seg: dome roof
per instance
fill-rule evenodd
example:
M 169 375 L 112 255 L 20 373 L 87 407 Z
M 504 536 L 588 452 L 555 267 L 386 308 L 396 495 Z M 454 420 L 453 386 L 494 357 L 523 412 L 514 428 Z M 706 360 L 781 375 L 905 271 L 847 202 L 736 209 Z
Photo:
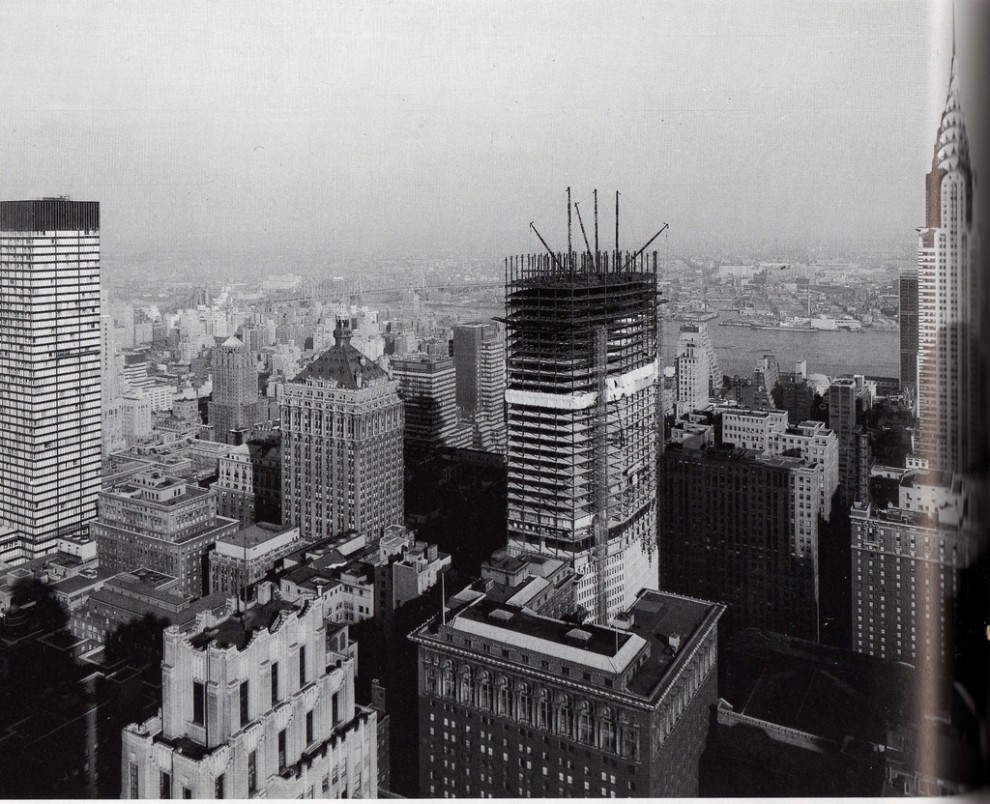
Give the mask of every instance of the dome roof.
M 824 394 L 828 389 L 831 384 L 831 380 L 826 375 L 819 373 L 813 373 L 807 376 L 807 381 L 814 389 L 819 394 Z

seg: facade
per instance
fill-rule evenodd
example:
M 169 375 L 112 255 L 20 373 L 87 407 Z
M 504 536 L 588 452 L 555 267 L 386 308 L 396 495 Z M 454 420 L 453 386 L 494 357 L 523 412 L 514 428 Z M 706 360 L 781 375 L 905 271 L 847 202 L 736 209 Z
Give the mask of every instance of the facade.
M 213 351 L 212 366 L 212 400 L 209 404 L 209 420 L 213 427 L 216 440 L 228 443 L 239 443 L 239 437 L 231 432 L 248 430 L 256 423 L 259 398 L 257 370 L 251 353 L 237 336 L 232 336 Z
M 820 490 L 820 513 L 827 522 L 830 518 L 833 496 L 839 485 L 839 442 L 836 434 L 817 421 L 804 421 L 795 426 L 788 426 L 788 414 L 783 411 L 726 409 L 722 416 L 722 444 L 778 456 L 791 455 L 799 457 L 810 465 L 820 464 L 822 468 L 822 484 Z
M 391 564 L 392 576 L 391 588 L 392 592 L 391 607 L 396 608 L 423 595 L 437 583 L 441 574 L 451 566 L 452 560 L 451 556 L 438 550 L 437 545 L 416 541 L 405 549 L 401 559 Z
M 453 342 L 456 379 L 456 402 L 464 417 L 473 423 L 475 448 L 504 455 L 506 446 L 505 391 L 506 383 L 505 332 L 498 322 L 490 321 L 458 325 L 453 328 Z
M 973 507 L 976 503 L 961 477 L 918 476 L 910 473 L 901 480 L 898 506 L 879 509 L 868 504 L 855 506 L 851 512 L 852 550 L 852 648 L 859 652 L 941 672 L 951 667 L 956 636 L 953 631 L 964 570 L 975 563 L 982 543 Z
M 567 269 L 561 267 L 565 256 L 519 256 L 507 261 L 506 315 L 508 384 L 507 523 L 509 552 L 531 552 L 566 557 L 581 576 L 577 602 L 598 622 L 607 622 L 612 615 L 630 605 L 640 589 L 657 587 L 656 522 L 656 479 L 658 383 L 655 252 L 652 258 L 614 255 L 571 255 Z
M 148 617 L 169 624 L 184 624 L 194 621 L 201 612 L 209 612 L 217 621 L 230 613 L 228 597 L 220 593 L 200 597 L 178 592 L 178 579 L 141 567 L 132 572 L 121 573 L 107 579 L 100 588 L 91 592 L 83 603 L 71 611 L 69 622 L 70 631 L 76 638 L 105 646 L 109 638 L 122 627 L 138 623 Z
M 353 529 L 368 537 L 380 537 L 387 526 L 403 522 L 403 405 L 395 386 L 382 369 L 349 344 L 349 328 L 341 325 L 335 334 L 337 343 L 284 387 L 280 402 L 282 442 L 282 519 L 285 524 L 299 526 L 303 538 L 320 539 Z
M 742 408 L 726 408 L 722 416 L 722 443 L 736 447 L 764 452 L 771 450 L 771 436 L 787 429 L 788 417 L 786 411 L 768 410 L 753 410 Z
M 102 448 L 104 455 L 126 449 L 123 430 L 123 418 L 120 381 L 118 371 L 113 321 L 112 316 L 103 313 L 100 317 L 100 332 L 101 336 L 100 349 L 101 358 L 100 363 L 102 423 Z
M 6 550 L 0 560 L 29 560 L 55 550 L 59 536 L 82 532 L 95 516 L 101 469 L 101 332 L 99 203 L 56 199 L 0 202 L 0 522 L 16 529 L 20 537 L 16 546 Z
M 661 458 L 660 519 L 661 589 L 728 604 L 724 626 L 733 631 L 743 628 L 761 628 L 809 639 L 819 638 L 818 539 L 823 467 L 795 457 L 763 455 L 735 448 L 695 448 L 671 443 Z
M 419 353 L 400 357 L 393 357 L 391 364 L 393 376 L 398 385 L 398 392 L 405 408 L 404 447 L 406 462 L 411 466 L 435 454 L 445 446 L 461 446 L 453 443 L 457 427 L 456 388 L 454 362 L 450 357 Z
M 844 507 L 850 507 L 855 501 L 868 501 L 870 461 L 868 435 L 866 425 L 866 415 L 873 403 L 873 386 L 861 375 L 835 378 L 827 391 L 829 428 L 837 434 L 839 445 L 839 479 Z
M 216 493 L 188 485 L 186 481 L 152 470 L 100 492 L 99 517 L 91 525 L 92 536 L 96 537 L 101 568 L 111 573 L 128 572 L 142 567 L 179 578 L 178 589 L 181 593 L 198 596 L 207 592 L 206 555 L 216 541 L 236 532 L 239 522 L 216 515 Z
M 706 325 L 702 323 L 681 324 L 675 360 L 677 387 L 675 406 L 676 415 L 680 416 L 686 413 L 706 408 L 714 391 L 721 387 L 722 380 Z
M 926 222 L 919 230 L 918 265 L 918 376 L 919 453 L 935 471 L 968 472 L 981 457 L 982 437 L 986 408 L 982 407 L 979 393 L 980 363 L 980 301 L 982 297 L 979 235 L 974 214 L 975 175 L 969 160 L 968 139 L 961 105 L 957 64 L 954 52 L 948 92 L 935 143 L 931 170 L 926 177 Z
M 152 431 L 153 411 L 152 402 L 142 389 L 125 392 L 121 399 L 121 418 L 122 432 L 126 443 L 129 447 L 139 440 L 150 435 Z
M 776 408 L 787 411 L 789 423 L 796 425 L 801 422 L 814 418 L 816 389 L 806 376 L 806 370 L 788 372 L 780 372 L 778 383 L 772 390 L 772 398 Z
M 347 629 L 326 624 L 322 607 L 310 601 L 291 605 L 275 598 L 266 600 L 212 628 L 181 630 L 173 625 L 164 632 L 161 715 L 123 729 L 121 798 L 373 798 L 377 797 L 377 714 L 355 704 L 356 645 L 349 642 Z
M 218 540 L 213 551 L 209 552 L 210 582 L 210 592 L 241 595 L 265 577 L 278 560 L 299 547 L 301 542 L 298 528 L 262 522 L 245 527 Z
M 418 628 L 410 637 L 418 645 L 419 675 L 420 790 L 422 797 L 520 798 L 697 796 L 698 765 L 706 740 L 711 709 L 717 700 L 717 625 L 722 606 L 645 589 L 613 627 L 582 625 L 538 615 L 525 608 L 488 599 L 485 593 L 470 587 L 449 601 L 443 617 Z
M 917 390 L 918 355 L 919 343 L 919 280 L 917 268 L 913 267 L 901 271 L 899 279 L 899 313 L 900 357 L 900 388 L 903 393 L 907 393 L 914 397 Z
M 252 439 L 232 448 L 218 458 L 218 478 L 213 487 L 217 494 L 218 513 L 222 516 L 237 519 L 245 526 L 258 522 L 282 522 L 281 497 L 282 455 L 280 434 L 274 433 Z

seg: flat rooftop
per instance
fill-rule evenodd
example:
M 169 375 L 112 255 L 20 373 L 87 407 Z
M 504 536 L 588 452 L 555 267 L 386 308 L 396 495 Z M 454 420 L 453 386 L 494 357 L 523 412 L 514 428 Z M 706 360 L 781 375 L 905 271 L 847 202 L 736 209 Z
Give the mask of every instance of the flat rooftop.
M 709 627 L 714 626 L 724 609 L 721 605 L 651 590 L 643 590 L 625 617 L 626 624 L 617 628 L 571 622 L 538 615 L 527 609 L 490 599 L 474 589 L 451 599 L 453 607 L 444 624 L 435 621 L 420 628 L 416 633 L 420 640 L 439 639 L 437 631 L 451 631 L 472 639 L 471 650 L 475 649 L 474 638 L 480 638 L 483 644 L 495 645 L 511 652 L 547 657 L 550 662 L 583 669 L 591 678 L 582 677 L 581 683 L 616 691 L 624 690 L 640 699 L 655 701 L 676 677 L 684 656 Z M 523 665 L 527 673 L 532 671 L 532 665 Z
M 665 677 L 692 641 L 699 638 L 702 626 L 707 622 L 715 623 L 723 608 L 715 604 L 663 592 L 643 591 L 632 608 L 633 621 L 628 630 L 644 639 L 651 647 L 650 659 L 642 664 L 627 684 L 629 691 L 644 697 L 651 697 L 656 693 Z M 681 647 L 677 650 L 672 649 L 671 637 L 679 639 Z
M 264 522 L 258 522 L 225 537 L 221 541 L 239 547 L 249 548 L 257 546 L 273 539 L 293 529 L 293 526 L 288 526 Z

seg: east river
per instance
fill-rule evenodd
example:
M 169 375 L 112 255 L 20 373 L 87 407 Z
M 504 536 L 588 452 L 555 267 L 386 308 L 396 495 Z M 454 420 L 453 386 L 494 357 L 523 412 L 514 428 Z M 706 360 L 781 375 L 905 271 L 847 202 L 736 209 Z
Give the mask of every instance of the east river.
M 807 360 L 807 373 L 821 373 L 830 377 L 855 373 L 877 376 L 899 377 L 899 334 L 897 330 L 827 331 L 798 331 L 783 329 L 754 329 L 743 326 L 725 326 L 717 318 L 707 322 L 722 374 L 752 376 L 757 360 L 765 353 L 773 353 L 782 371 L 793 370 L 793 364 L 802 359 Z M 464 322 L 504 316 L 504 307 L 488 304 L 479 304 L 467 314 L 461 305 L 437 305 L 446 311 L 456 311 Z M 681 320 L 665 320 L 663 324 L 662 351 L 664 365 L 673 365 Z
M 866 329 L 860 332 L 840 331 L 789 331 L 785 329 L 753 329 L 746 327 L 721 325 L 717 319 L 707 322 L 722 374 L 751 376 L 758 359 L 765 353 L 773 353 L 782 371 L 792 370 L 795 361 L 807 360 L 807 373 L 821 373 L 832 377 L 847 373 L 892 377 L 899 376 L 899 332 Z M 662 353 L 665 365 L 672 365 L 681 321 L 663 321 Z

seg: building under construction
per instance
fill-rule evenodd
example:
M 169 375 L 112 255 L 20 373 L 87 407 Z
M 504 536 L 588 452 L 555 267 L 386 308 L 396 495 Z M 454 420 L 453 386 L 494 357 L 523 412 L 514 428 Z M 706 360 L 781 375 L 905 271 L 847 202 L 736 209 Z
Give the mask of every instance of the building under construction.
M 528 551 L 568 557 L 581 576 L 576 600 L 597 622 L 605 622 L 632 603 L 641 588 L 658 588 L 656 538 L 658 365 L 657 254 L 589 251 L 583 253 L 531 254 L 506 259 L 508 479 L 507 527 L 510 552 Z

